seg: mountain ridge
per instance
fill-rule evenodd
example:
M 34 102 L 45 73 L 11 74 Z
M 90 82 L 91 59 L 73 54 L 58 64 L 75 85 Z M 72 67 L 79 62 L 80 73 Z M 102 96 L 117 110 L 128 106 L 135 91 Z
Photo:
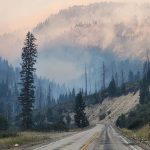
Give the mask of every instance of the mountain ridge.
M 99 66 L 103 60 L 108 60 L 113 62 L 115 58 L 116 61 L 121 60 L 131 59 L 132 61 L 137 60 L 144 60 L 146 51 L 149 47 L 147 43 L 148 43 L 148 38 L 150 34 L 149 26 L 150 24 L 149 18 L 150 18 L 149 12 L 150 5 L 142 4 L 143 5 L 138 5 L 119 3 L 112 3 L 98 3 L 92 4 L 85 6 L 75 6 L 68 9 L 62 10 L 57 14 L 51 16 L 47 18 L 45 22 L 38 25 L 32 30 L 36 37 L 38 46 L 39 56 L 38 67 L 42 68 L 39 73 L 40 75 L 45 76 L 45 72 L 47 74 L 46 76 L 52 79 L 56 77 L 61 81 L 73 80 L 83 75 L 83 69 L 85 64 L 91 66 L 91 63 L 97 63 Z M 13 60 L 17 59 L 13 52 L 17 53 L 17 58 L 21 51 L 21 45 L 23 45 L 23 37 L 17 36 L 16 34 L 13 36 L 7 36 L 4 41 L 0 39 L 0 43 L 3 43 L 0 46 L 1 51 L 0 55 L 5 55 L 7 59 Z M 98 64 L 95 60 L 95 55 L 97 55 L 100 60 Z M 62 75 L 60 79 L 59 75 L 63 72 L 60 72 L 63 67 L 65 74 Z M 56 67 L 53 69 L 48 69 L 52 67 L 54 63 Z M 107 56 L 112 56 L 113 54 L 117 58 L 112 57 L 108 58 Z M 8 57 L 8 53 L 13 54 Z M 10 42 L 15 40 L 14 44 Z M 135 8 L 135 12 L 133 12 L 133 8 Z

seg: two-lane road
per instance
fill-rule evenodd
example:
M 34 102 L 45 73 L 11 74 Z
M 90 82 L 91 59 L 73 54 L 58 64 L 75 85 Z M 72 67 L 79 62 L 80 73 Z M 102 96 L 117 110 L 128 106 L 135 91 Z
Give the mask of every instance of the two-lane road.
M 63 139 L 49 144 L 35 149 L 33 150 L 144 150 L 128 140 L 123 137 L 113 129 L 111 125 L 99 124 L 97 126 L 91 129 L 81 132 L 69 137 Z

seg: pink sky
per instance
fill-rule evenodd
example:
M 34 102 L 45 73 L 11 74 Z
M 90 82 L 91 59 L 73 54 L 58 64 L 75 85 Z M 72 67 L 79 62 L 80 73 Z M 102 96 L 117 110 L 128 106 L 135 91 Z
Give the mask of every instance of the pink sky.
M 135 2 L 143 2 L 143 0 L 0 0 L 0 16 L 1 20 L 0 27 L 0 34 L 7 32 L 11 32 L 17 30 L 19 30 L 25 28 L 30 28 L 34 26 L 45 19 L 51 14 L 57 13 L 60 9 L 62 9 L 75 5 L 85 5 L 96 2 L 107 1 L 117 1 L 128 2 L 126 1 Z
M 98 1 L 100 0 L 0 0 L 0 16 L 1 20 L 0 27 L 0 34 L 4 33 L 5 32 L 9 32 L 25 28 L 29 27 L 30 28 L 34 26 L 45 19 L 51 14 L 57 13 L 60 9 L 62 9 L 75 5 L 82 5 L 89 4 L 89 3 Z

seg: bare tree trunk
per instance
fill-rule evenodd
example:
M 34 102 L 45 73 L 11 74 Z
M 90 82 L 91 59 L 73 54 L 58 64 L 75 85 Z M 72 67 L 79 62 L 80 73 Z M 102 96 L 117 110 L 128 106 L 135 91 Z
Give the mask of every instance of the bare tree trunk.
M 87 96 L 87 69 L 85 64 L 85 96 Z
M 116 71 L 115 78 L 116 85 L 118 88 L 118 73 Z
M 106 71 L 104 61 L 102 66 L 103 70 L 102 75 L 103 80 L 103 84 L 102 88 L 105 89 L 106 88 L 105 83 L 105 79 Z
M 124 76 L 124 71 L 122 69 L 121 73 L 122 81 L 122 85 L 123 85 L 125 81 Z

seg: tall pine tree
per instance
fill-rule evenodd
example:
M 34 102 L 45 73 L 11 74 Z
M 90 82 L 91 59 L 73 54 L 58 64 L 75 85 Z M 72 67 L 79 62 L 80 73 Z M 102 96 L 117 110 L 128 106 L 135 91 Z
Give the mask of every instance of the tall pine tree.
M 75 117 L 74 115 L 75 122 L 77 126 L 77 127 L 82 128 L 83 128 L 89 125 L 88 119 L 87 119 L 85 111 L 84 113 L 85 107 L 85 103 L 82 96 L 82 95 L 81 91 L 76 97 L 75 104 Z
M 22 57 L 21 70 L 20 74 L 21 78 L 21 90 L 20 94 L 19 99 L 21 106 L 21 119 L 22 129 L 27 130 L 31 129 L 32 127 L 32 116 L 33 106 L 35 98 L 35 93 L 34 78 L 34 74 L 36 70 L 36 68 L 34 67 L 36 63 L 37 53 L 37 46 L 35 43 L 36 39 L 32 33 L 28 32 L 26 36 L 25 43 L 24 41 L 24 46 L 22 49 L 22 54 L 21 59 Z

